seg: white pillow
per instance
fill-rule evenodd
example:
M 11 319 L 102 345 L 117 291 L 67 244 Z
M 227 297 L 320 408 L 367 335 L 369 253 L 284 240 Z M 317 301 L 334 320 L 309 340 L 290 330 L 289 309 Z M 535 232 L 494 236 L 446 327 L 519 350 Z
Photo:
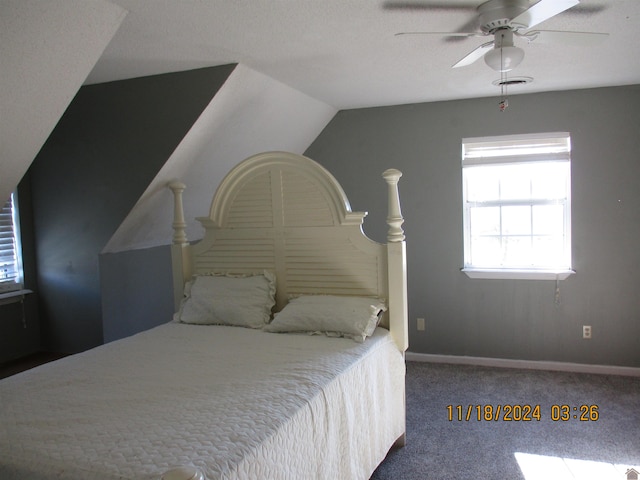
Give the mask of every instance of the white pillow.
M 218 324 L 260 328 L 270 321 L 272 308 L 275 304 L 275 276 L 270 271 L 262 274 L 249 276 L 213 275 L 196 275 L 185 287 L 185 297 L 182 302 L 177 318 L 180 322 L 194 324 Z
M 371 335 L 378 324 L 380 316 L 387 308 L 384 302 L 375 298 L 346 296 L 316 295 L 308 295 L 291 299 L 281 312 L 276 313 L 274 320 L 263 328 L 267 332 L 297 332 L 324 333 L 330 336 L 341 336 L 350 337 L 359 342 L 363 342 L 367 336 Z

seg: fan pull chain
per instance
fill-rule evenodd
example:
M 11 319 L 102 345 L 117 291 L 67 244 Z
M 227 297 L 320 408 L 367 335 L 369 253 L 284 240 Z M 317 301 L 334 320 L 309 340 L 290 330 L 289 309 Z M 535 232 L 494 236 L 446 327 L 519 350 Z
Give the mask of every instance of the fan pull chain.
M 504 69 L 503 50 L 502 48 L 500 49 L 501 59 L 500 86 L 501 86 L 501 99 L 499 103 L 499 108 L 500 112 L 504 112 L 508 108 L 507 87 L 507 73 Z
M 506 86 L 502 85 L 501 86 L 501 97 L 502 97 L 499 103 L 499 106 L 500 112 L 504 112 L 508 107 L 508 98 L 506 98 Z

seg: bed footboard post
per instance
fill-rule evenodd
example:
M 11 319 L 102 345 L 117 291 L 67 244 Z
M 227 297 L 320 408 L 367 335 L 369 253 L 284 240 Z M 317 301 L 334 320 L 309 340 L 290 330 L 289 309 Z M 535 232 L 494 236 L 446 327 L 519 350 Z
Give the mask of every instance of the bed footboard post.
M 403 356 L 408 347 L 408 312 L 406 258 L 406 249 L 405 236 L 402 227 L 404 220 L 401 213 L 398 188 L 398 182 L 403 173 L 398 170 L 388 169 L 382 175 L 388 185 L 388 210 L 387 223 L 389 227 L 387 239 L 387 252 L 389 301 L 389 327 L 391 335 Z M 403 424 L 402 435 L 394 442 L 394 447 L 404 447 L 406 443 L 406 395 L 403 390 L 402 394 L 403 410 Z
M 387 223 L 389 227 L 387 240 L 389 292 L 389 321 L 391 333 L 400 351 L 404 352 L 408 347 L 408 318 L 406 264 L 406 251 L 405 236 L 402 227 L 404 220 L 401 212 L 398 189 L 398 182 L 403 173 L 398 170 L 389 168 L 382 175 L 388 185 L 388 210 Z
M 174 302 L 175 310 L 177 311 L 183 296 L 184 284 L 191 277 L 190 246 L 185 232 L 186 224 L 183 209 L 182 194 L 186 187 L 182 182 L 174 181 L 167 185 L 172 191 L 174 198 L 174 217 L 172 227 L 174 231 L 171 249 L 173 278 L 174 296 Z

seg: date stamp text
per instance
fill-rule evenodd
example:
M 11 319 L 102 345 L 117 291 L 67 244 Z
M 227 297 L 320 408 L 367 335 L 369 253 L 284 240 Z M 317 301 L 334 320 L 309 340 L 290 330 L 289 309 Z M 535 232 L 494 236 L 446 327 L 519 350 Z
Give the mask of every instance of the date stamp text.
M 564 422 L 572 420 L 593 422 L 599 420 L 599 405 L 579 405 L 555 404 L 551 405 L 548 411 L 543 412 L 540 405 L 519 404 L 475 405 L 446 405 L 447 417 L 448 421 L 472 421 L 514 422 L 541 421 L 546 413 L 552 421 L 560 421 Z

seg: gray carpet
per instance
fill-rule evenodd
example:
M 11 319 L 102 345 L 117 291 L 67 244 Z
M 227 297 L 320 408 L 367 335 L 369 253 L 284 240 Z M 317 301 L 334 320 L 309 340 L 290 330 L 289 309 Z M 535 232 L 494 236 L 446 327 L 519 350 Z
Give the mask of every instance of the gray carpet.
M 640 471 L 640 378 L 629 377 L 424 363 L 407 362 L 407 446 L 390 452 L 371 478 L 375 480 L 393 479 L 414 480 L 480 479 L 551 480 L 575 479 L 624 480 L 626 471 L 631 465 Z M 541 421 L 504 421 L 502 413 L 498 421 L 477 420 L 476 405 L 526 405 L 540 405 Z M 597 420 L 581 421 L 572 417 L 581 415 L 580 405 L 598 405 Z M 562 417 L 563 410 L 551 409 L 554 404 L 576 406 L 578 410 L 569 412 L 569 421 L 552 421 L 552 413 Z M 453 420 L 449 422 L 447 405 L 453 405 Z M 457 405 L 461 405 L 462 421 L 458 421 Z M 470 421 L 466 420 L 468 405 L 472 406 Z M 592 409 L 591 416 L 595 418 L 596 412 Z

